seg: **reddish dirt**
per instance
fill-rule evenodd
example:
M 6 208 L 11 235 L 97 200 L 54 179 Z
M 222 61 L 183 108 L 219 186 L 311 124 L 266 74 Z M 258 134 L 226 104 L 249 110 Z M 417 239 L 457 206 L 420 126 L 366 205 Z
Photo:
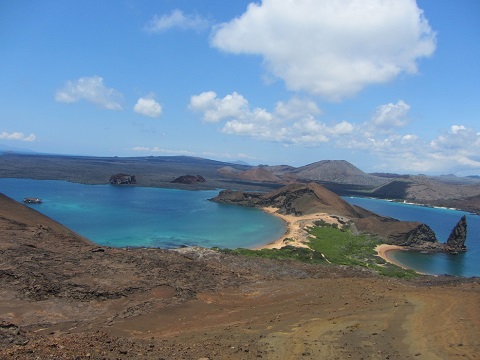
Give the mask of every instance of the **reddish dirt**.
M 200 248 L 171 251 L 152 249 L 115 249 L 98 247 L 31 209 L 0 196 L 0 359 L 387 359 L 480 359 L 480 287 L 479 280 L 423 276 L 414 281 L 403 281 L 378 276 L 364 269 L 303 264 L 289 261 L 271 261 L 227 255 Z

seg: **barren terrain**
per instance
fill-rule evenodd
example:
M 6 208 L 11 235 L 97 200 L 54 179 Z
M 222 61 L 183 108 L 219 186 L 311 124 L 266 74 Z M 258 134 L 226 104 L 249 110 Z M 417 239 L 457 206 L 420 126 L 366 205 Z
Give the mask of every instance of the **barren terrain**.
M 2 196 L 0 202 L 0 358 L 15 359 L 248 359 L 373 359 L 477 359 L 480 355 L 480 311 L 480 285 L 477 279 L 464 279 L 424 276 L 409 282 L 378 276 L 364 269 L 325 265 L 309 265 L 291 261 L 275 261 L 222 254 L 212 250 L 187 248 L 174 251 L 150 249 L 115 249 L 98 247 L 31 209 Z

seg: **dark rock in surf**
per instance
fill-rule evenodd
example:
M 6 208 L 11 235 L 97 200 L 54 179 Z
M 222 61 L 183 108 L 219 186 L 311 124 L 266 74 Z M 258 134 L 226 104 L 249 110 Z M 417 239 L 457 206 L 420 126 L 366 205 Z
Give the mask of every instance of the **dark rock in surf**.
M 467 235 L 467 227 L 466 216 L 464 215 L 459 221 L 453 229 L 446 243 L 446 247 L 448 252 L 452 253 L 463 252 L 467 250 L 465 244 L 466 239 Z
M 191 175 L 186 175 L 178 177 L 172 181 L 172 183 L 191 184 L 195 184 L 201 182 L 206 182 L 205 178 L 200 175 L 195 175 L 197 176 Z
M 118 185 L 132 184 L 136 184 L 136 180 L 135 175 L 129 175 L 121 173 L 118 174 L 112 175 L 109 180 L 110 185 L 111 184 Z

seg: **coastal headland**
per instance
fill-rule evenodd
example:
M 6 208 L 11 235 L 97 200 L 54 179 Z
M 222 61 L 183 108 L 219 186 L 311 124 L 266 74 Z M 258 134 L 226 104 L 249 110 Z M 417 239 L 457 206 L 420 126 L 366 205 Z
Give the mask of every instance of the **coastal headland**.
M 315 222 L 322 221 L 328 224 L 335 224 L 339 227 L 342 224 L 338 221 L 338 217 L 325 213 L 318 213 L 298 216 L 290 215 L 285 215 L 278 213 L 279 208 L 264 207 L 263 210 L 271 214 L 280 218 L 285 221 L 287 228 L 286 233 L 276 240 L 270 243 L 256 247 L 255 249 L 280 249 L 285 246 L 291 246 L 305 248 L 310 248 L 307 244 L 310 236 L 308 230 L 315 226 Z M 400 250 L 407 251 L 405 247 L 397 245 L 383 244 L 375 246 L 375 251 L 379 257 L 388 262 L 397 266 L 407 269 L 401 264 L 392 260 L 392 258 L 388 256 L 388 252 L 394 250 Z
M 292 260 L 273 260 L 234 255 L 202 248 L 186 248 L 175 250 L 147 249 L 126 249 L 99 247 L 32 209 L 1 195 L 0 202 L 0 358 L 18 359 L 69 358 L 118 359 L 273 359 L 312 358 L 444 359 L 460 357 L 474 359 L 480 352 L 480 343 L 477 335 L 480 331 L 480 285 L 477 279 L 422 276 L 408 281 L 385 277 L 361 267 L 308 264 Z
M 400 246 L 406 249 L 433 252 L 458 252 L 465 251 L 466 229 L 466 221 L 464 216 L 452 233 L 452 238 L 445 243 L 440 243 L 437 239 L 435 234 L 427 225 L 417 222 L 403 221 L 381 216 L 363 208 L 348 203 L 336 194 L 321 185 L 314 183 L 307 184 L 291 184 L 274 191 L 266 193 L 258 193 L 224 190 L 211 200 L 220 203 L 261 208 L 284 219 L 288 225 L 290 233 L 294 233 L 295 236 L 286 235 L 285 241 L 303 244 L 306 240 L 301 231 L 305 227 L 313 225 L 315 221 L 325 221 L 338 227 L 347 227 L 354 234 L 367 234 L 375 236 L 387 244 Z

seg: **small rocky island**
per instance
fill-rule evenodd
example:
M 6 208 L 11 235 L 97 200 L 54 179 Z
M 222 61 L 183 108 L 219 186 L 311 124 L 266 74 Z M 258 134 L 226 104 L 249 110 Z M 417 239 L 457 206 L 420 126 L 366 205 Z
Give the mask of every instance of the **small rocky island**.
M 109 184 L 120 185 L 125 185 L 136 184 L 136 180 L 135 175 L 129 175 L 121 173 L 117 173 L 119 174 L 112 175 L 109 180 Z
M 172 183 L 189 184 L 194 184 L 202 182 L 206 182 L 206 180 L 203 176 L 199 175 L 184 175 L 179 177 L 178 177 L 173 180 Z
M 25 203 L 32 204 L 38 204 L 42 203 L 42 200 L 40 198 L 32 197 L 27 197 L 23 199 L 24 204 Z
M 280 214 L 299 216 L 317 213 L 326 213 L 342 217 L 348 220 L 351 231 L 355 234 L 370 234 L 378 237 L 386 244 L 402 246 L 407 249 L 431 252 L 445 252 L 455 254 L 466 250 L 465 242 L 466 238 L 466 220 L 464 216 L 455 227 L 446 244 L 438 241 L 434 232 L 428 225 L 419 222 L 401 221 L 393 218 L 381 216 L 375 213 L 355 205 L 350 204 L 334 193 L 317 183 L 301 184 L 297 183 L 285 186 L 277 190 L 266 193 L 257 193 L 226 190 L 220 192 L 218 196 L 210 200 L 221 203 L 261 208 L 266 207 L 277 208 Z
M 446 247 L 448 248 L 450 253 L 463 252 L 467 250 L 465 244 L 466 239 L 467 235 L 467 225 L 466 216 L 464 215 L 459 221 L 453 229 L 446 243 Z

